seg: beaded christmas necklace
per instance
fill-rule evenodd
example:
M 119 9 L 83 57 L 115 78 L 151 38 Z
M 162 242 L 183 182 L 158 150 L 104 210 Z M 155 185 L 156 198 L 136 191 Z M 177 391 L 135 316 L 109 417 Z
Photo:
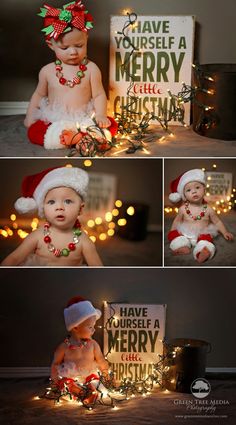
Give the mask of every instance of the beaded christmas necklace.
M 47 245 L 48 251 L 53 253 L 56 257 L 60 257 L 62 256 L 67 257 L 70 253 L 70 252 L 75 250 L 76 249 L 76 245 L 79 241 L 79 238 L 82 232 L 80 228 L 81 226 L 78 220 L 77 220 L 72 230 L 73 234 L 73 242 L 69 243 L 67 248 L 59 249 L 55 248 L 55 247 L 52 242 L 50 235 L 50 224 L 46 222 L 44 225 L 44 241 Z
M 64 342 L 68 347 L 69 349 L 73 350 L 79 348 L 84 347 L 92 340 L 88 339 L 81 339 L 77 341 L 78 340 L 71 340 L 68 336 L 64 341 Z
M 86 56 L 81 62 L 79 66 L 79 71 L 77 71 L 76 76 L 71 80 L 67 80 L 64 76 L 62 71 L 63 71 L 62 63 L 61 60 L 57 59 L 56 59 L 55 63 L 56 75 L 59 80 L 59 83 L 68 87 L 73 88 L 75 85 L 80 84 L 81 80 L 81 78 L 83 78 L 85 74 L 83 73 L 87 70 L 87 66 L 88 60 Z
M 202 210 L 199 215 L 193 216 L 193 215 L 190 210 L 189 207 L 189 203 L 187 200 L 185 203 L 185 210 L 189 217 L 193 219 L 194 220 L 200 220 L 205 216 L 207 207 L 207 204 L 203 204 L 202 209 Z

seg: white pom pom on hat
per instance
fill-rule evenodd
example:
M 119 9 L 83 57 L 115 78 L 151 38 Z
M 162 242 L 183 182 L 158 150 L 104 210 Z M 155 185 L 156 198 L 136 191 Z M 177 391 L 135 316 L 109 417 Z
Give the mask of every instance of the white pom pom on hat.
M 171 202 L 176 203 L 182 200 L 185 200 L 184 193 L 184 188 L 187 183 L 194 182 L 194 181 L 202 183 L 204 186 L 206 183 L 206 179 L 204 171 L 200 169 L 192 169 L 182 174 L 174 180 L 172 181 L 170 185 L 171 193 L 169 194 L 169 198 Z
M 64 314 L 65 324 L 68 331 L 69 331 L 83 322 L 89 318 L 93 316 L 95 316 L 97 321 L 101 316 L 101 311 L 95 308 L 94 307 L 91 302 L 86 300 L 79 296 L 73 298 L 68 302 L 67 306 L 64 310 Z
M 43 204 L 45 197 L 49 190 L 59 187 L 68 187 L 73 189 L 82 197 L 83 201 L 86 197 L 89 179 L 87 172 L 77 167 L 54 167 L 33 175 L 27 176 L 23 179 L 22 186 L 22 195 L 15 203 L 15 209 L 20 213 L 32 213 L 38 210 L 38 215 L 43 216 Z

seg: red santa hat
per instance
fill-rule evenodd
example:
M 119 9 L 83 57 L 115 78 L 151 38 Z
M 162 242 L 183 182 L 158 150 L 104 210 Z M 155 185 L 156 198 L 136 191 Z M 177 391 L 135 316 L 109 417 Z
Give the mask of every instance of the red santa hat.
M 95 308 L 94 307 L 90 301 L 88 301 L 82 297 L 78 296 L 76 296 L 69 300 L 65 309 L 64 310 L 64 317 L 67 330 L 69 331 L 83 322 L 89 318 L 93 316 L 95 316 L 97 321 L 101 316 L 101 311 Z
M 20 213 L 31 213 L 38 210 L 39 216 L 43 216 L 43 205 L 45 197 L 49 190 L 59 187 L 68 187 L 73 189 L 84 199 L 86 195 L 89 180 L 88 173 L 80 168 L 72 167 L 54 167 L 33 175 L 27 176 L 23 179 L 22 186 L 22 195 L 15 203 L 15 209 Z
M 180 201 L 181 199 L 185 201 L 184 192 L 184 188 L 187 183 L 196 181 L 202 183 L 204 186 L 206 183 L 206 179 L 204 171 L 200 169 L 193 169 L 184 173 L 177 178 L 171 182 L 170 187 L 171 192 L 169 196 L 169 198 L 171 202 L 176 203 Z

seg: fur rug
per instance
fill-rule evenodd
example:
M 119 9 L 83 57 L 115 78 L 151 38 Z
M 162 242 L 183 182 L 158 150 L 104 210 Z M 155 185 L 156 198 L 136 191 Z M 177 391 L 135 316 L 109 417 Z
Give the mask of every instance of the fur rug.
M 236 141 L 226 141 L 204 137 L 193 131 L 192 128 L 186 128 L 181 126 L 170 127 L 174 134 L 174 138 L 169 136 L 163 142 L 156 139 L 168 135 L 159 127 L 152 129 L 150 134 L 155 140 L 145 144 L 150 153 L 148 154 L 140 150 L 130 155 L 125 152 L 121 152 L 114 157 L 146 157 L 209 157 L 219 157 L 236 156 Z M 27 132 L 23 124 L 24 115 L 18 115 L 14 116 L 0 116 L 0 157 L 66 157 L 70 151 L 66 149 L 46 150 L 40 146 L 32 144 L 27 140 Z M 113 156 L 116 150 L 112 149 L 106 153 L 106 156 Z
M 101 425 L 173 425 L 185 423 L 189 425 L 196 425 L 208 423 L 215 425 L 223 424 L 228 425 L 235 425 L 236 417 L 236 403 L 234 395 L 236 388 L 236 382 L 232 379 L 218 380 L 220 379 L 213 380 L 209 379 L 211 386 L 211 393 L 207 398 L 209 403 L 212 400 L 217 402 L 222 400 L 227 402 L 227 404 L 216 404 L 214 412 L 190 410 L 186 407 L 188 403 L 195 403 L 194 397 L 190 394 L 185 394 L 174 392 L 166 393 L 162 391 L 154 390 L 149 396 L 145 397 L 138 396 L 119 404 L 118 411 L 98 404 L 94 410 L 89 411 L 84 408 L 73 403 L 64 402 L 59 407 L 55 406 L 53 400 L 46 400 L 44 399 L 34 400 L 34 397 L 44 392 L 48 382 L 45 378 L 32 378 L 30 379 L 6 379 L 1 381 L 0 386 L 1 393 L 0 400 L 0 413 L 1 423 L 5 425 L 82 425 L 86 424 Z

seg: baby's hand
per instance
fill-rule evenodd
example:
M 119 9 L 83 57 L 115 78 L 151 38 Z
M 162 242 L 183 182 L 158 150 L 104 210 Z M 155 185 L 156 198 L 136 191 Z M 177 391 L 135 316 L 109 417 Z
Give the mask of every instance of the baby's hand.
M 225 232 L 223 235 L 225 239 L 230 241 L 234 239 L 234 238 L 233 234 L 229 232 Z
M 80 133 L 76 133 L 75 131 L 69 130 L 63 130 L 60 136 L 60 143 L 66 146 L 71 146 L 76 144 L 81 140 L 82 136 L 82 134 Z
M 111 124 L 110 120 L 105 116 L 100 115 L 96 115 L 95 118 L 95 119 L 97 123 L 100 128 L 106 128 L 110 126 Z

